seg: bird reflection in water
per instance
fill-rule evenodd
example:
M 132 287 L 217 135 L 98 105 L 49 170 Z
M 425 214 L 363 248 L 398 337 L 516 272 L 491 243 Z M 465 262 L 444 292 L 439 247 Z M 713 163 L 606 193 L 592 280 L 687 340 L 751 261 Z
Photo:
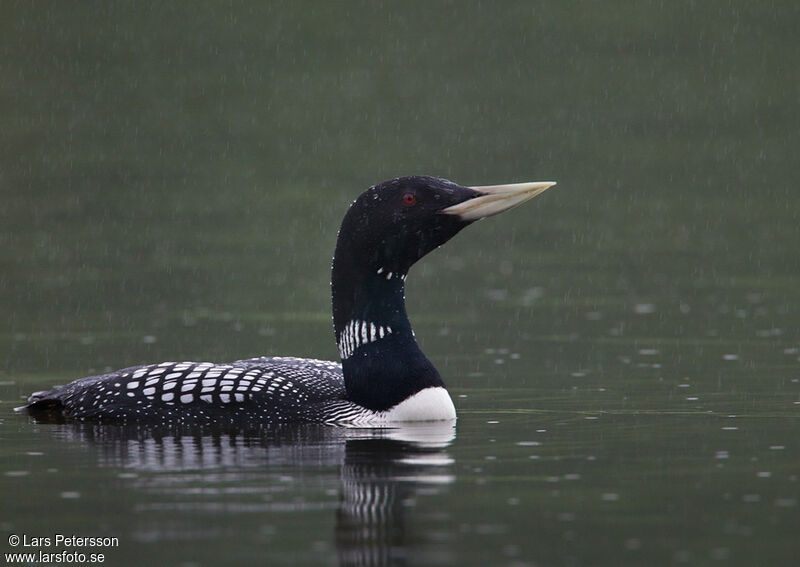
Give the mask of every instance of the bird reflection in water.
M 349 566 L 394 565 L 406 562 L 409 546 L 418 547 L 418 542 L 409 541 L 411 531 L 405 517 L 413 508 L 415 500 L 440 486 L 453 482 L 454 478 L 449 469 L 454 460 L 442 450 L 452 441 L 454 429 L 450 428 L 434 436 L 429 429 L 424 437 L 419 436 L 420 431 L 395 430 L 392 438 L 348 439 L 342 473 L 341 503 L 337 511 L 336 542 L 341 564 Z
M 446 450 L 456 436 L 453 423 L 428 423 L 381 429 L 354 429 L 323 426 L 274 426 L 256 430 L 239 430 L 232 428 L 194 428 L 102 425 L 86 423 L 58 425 L 53 432 L 60 440 L 86 443 L 96 447 L 100 466 L 123 469 L 130 474 L 130 486 L 163 496 L 155 502 L 142 502 L 135 507 L 139 513 L 157 510 L 198 511 L 233 514 L 335 509 L 335 528 L 333 536 L 341 565 L 354 566 L 407 564 L 411 552 L 417 559 L 422 553 L 429 561 L 437 542 L 430 541 L 430 535 L 414 527 L 413 517 L 417 501 L 437 493 L 453 481 L 453 459 Z M 271 497 L 286 487 L 276 487 L 277 477 L 316 470 L 324 477 L 326 467 L 339 472 L 338 502 L 313 496 L 277 502 Z M 216 495 L 215 499 L 187 502 L 185 498 L 199 489 L 206 495 Z M 254 475 L 261 487 L 253 487 Z M 241 498 L 242 493 L 249 494 L 245 502 Z M 437 554 L 435 561 L 447 560 Z

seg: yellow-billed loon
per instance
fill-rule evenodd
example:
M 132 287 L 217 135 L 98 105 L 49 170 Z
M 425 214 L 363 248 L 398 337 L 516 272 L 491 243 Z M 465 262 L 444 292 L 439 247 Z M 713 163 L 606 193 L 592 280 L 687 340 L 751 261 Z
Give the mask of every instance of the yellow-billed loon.
M 117 422 L 169 422 L 194 424 L 315 422 L 373 426 L 397 422 L 455 420 L 455 408 L 438 372 L 418 346 L 405 310 L 404 285 L 409 268 L 427 253 L 440 246 L 472 222 L 508 210 L 541 193 L 556 183 L 538 182 L 468 188 L 444 179 L 425 176 L 410 176 L 390 180 L 366 189 L 350 206 L 340 228 L 331 269 L 333 322 L 341 363 L 299 358 L 261 357 L 220 364 L 205 362 L 173 362 L 131 367 L 102 375 L 87 377 L 53 389 L 32 394 L 22 409 L 32 414 L 43 413 L 69 419 Z

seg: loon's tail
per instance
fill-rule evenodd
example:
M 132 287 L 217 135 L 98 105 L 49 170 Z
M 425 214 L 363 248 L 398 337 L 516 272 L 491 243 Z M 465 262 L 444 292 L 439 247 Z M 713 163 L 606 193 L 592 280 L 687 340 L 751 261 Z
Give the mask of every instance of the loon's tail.
M 58 395 L 60 388 L 56 388 L 51 390 L 45 390 L 32 393 L 28 399 L 28 403 L 22 406 L 14 408 L 15 412 L 31 411 L 38 412 L 60 412 L 63 407 L 62 401 Z

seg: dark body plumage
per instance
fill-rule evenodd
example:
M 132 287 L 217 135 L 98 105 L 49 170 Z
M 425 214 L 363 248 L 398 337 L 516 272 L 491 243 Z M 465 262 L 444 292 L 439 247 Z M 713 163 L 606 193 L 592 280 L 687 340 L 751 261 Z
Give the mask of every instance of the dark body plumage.
M 126 422 L 221 424 L 255 424 L 296 422 L 339 423 L 374 425 L 403 421 L 455 419 L 455 409 L 437 371 L 418 346 L 405 310 L 404 287 L 409 267 L 426 254 L 441 245 L 473 221 L 509 208 L 544 190 L 549 184 L 526 184 L 477 188 L 464 187 L 443 179 L 415 176 L 391 180 L 367 189 L 352 204 L 341 225 L 332 266 L 332 301 L 334 329 L 342 363 L 297 358 L 267 357 L 247 359 L 225 364 L 173 362 L 134 367 L 77 380 L 64 386 L 33 394 L 20 410 L 67 419 Z
M 194 423 L 198 424 L 235 423 L 332 422 L 355 419 L 364 409 L 346 401 L 343 375 L 340 363 L 300 358 L 261 357 L 220 364 L 204 362 L 170 362 L 126 368 L 108 374 L 83 378 L 50 391 L 36 393 L 31 396 L 29 408 L 40 411 L 56 411 L 64 417 L 117 422 L 137 421 Z

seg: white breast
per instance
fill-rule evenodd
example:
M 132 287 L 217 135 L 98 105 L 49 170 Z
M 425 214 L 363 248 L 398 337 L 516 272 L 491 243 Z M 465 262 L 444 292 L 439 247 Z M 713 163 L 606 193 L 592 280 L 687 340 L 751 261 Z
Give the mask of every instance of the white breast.
M 456 420 L 456 414 L 454 405 L 446 389 L 442 387 L 429 387 L 418 392 L 388 410 L 382 411 L 373 411 L 349 401 L 340 400 L 328 405 L 325 409 L 327 416 L 324 423 L 339 424 L 348 427 L 385 427 L 397 424 L 419 422 L 452 422 Z
M 446 389 L 442 387 L 430 387 L 420 391 L 383 413 L 387 423 L 423 421 L 451 421 L 456 419 L 455 407 Z

